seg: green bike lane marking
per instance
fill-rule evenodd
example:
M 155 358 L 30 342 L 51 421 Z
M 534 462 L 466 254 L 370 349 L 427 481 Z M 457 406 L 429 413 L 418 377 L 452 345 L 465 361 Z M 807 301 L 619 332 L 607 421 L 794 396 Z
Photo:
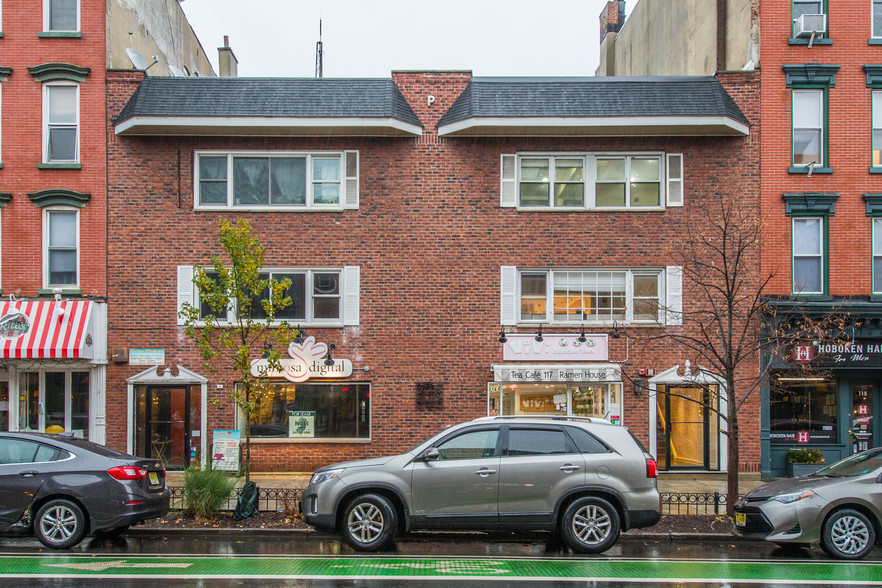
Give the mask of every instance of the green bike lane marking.
M 293 557 L 220 556 L 166 557 L 52 556 L 32 557 L 0 556 L 0 578 L 21 577 L 73 577 L 96 578 L 151 576 L 157 578 L 356 578 L 369 579 L 396 578 L 503 579 L 508 581 L 526 579 L 589 579 L 644 582 L 655 581 L 695 581 L 774 582 L 792 584 L 882 585 L 882 563 L 677 560 L 656 561 L 638 560 L 487 558 Z

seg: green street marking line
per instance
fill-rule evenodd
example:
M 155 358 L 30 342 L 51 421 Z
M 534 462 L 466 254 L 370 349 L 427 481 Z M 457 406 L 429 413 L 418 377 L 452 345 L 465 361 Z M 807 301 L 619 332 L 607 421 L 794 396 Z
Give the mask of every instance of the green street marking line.
M 645 582 L 654 581 L 689 581 L 770 582 L 796 584 L 882 585 L 882 567 L 881 563 L 681 560 L 677 561 L 501 558 L 315 557 L 264 557 L 248 556 L 226 557 L 111 557 L 57 556 L 23 557 L 0 557 L 0 578 L 20 577 L 81 577 L 88 578 L 145 576 L 171 578 L 352 578 L 467 579 L 544 580 L 587 579 Z

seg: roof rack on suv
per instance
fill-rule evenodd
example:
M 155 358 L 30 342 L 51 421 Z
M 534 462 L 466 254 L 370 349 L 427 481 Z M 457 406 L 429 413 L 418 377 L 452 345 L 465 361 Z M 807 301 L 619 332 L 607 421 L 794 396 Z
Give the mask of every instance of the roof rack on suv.
M 611 424 L 608 420 L 600 418 L 594 417 L 559 415 L 496 415 L 498 416 L 483 417 L 475 420 L 533 420 L 538 419 L 547 420 L 576 421 L 589 422 L 603 424 Z

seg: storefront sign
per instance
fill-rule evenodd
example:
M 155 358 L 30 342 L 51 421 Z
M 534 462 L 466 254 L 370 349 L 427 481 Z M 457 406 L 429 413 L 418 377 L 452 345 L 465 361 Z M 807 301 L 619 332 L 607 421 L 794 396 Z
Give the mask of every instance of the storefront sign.
M 847 340 L 829 341 L 817 340 L 813 341 L 800 342 L 792 347 L 790 355 L 793 362 L 800 365 L 819 368 L 882 367 L 882 340 Z
M 315 437 L 315 411 L 289 411 L 289 437 L 294 438 L 311 438 Z
M 165 365 L 165 349 L 129 349 L 129 365 Z
M 237 430 L 215 430 L 213 433 L 213 463 L 212 467 L 217 470 L 232 471 L 238 471 L 239 467 L 239 448 L 240 432 Z
M 0 318 L 0 338 L 5 339 L 15 339 L 27 333 L 30 328 L 30 323 L 26 315 L 18 312 L 12 312 Z
M 312 378 L 342 378 L 349 377 L 352 372 L 352 362 L 347 359 L 334 359 L 330 365 L 325 362 L 329 347 L 324 343 L 317 343 L 314 337 L 310 336 L 302 343 L 291 342 L 288 349 L 290 358 L 280 358 L 281 370 L 270 368 L 268 359 L 256 359 L 251 362 L 251 374 L 256 377 L 283 377 L 293 382 L 303 382 Z
M 598 366 L 540 365 L 494 365 L 494 380 L 504 382 L 575 382 L 598 381 L 618 381 L 621 377 L 617 366 L 602 365 Z
M 511 361 L 608 361 L 608 335 L 585 335 L 586 341 L 580 342 L 578 334 L 545 334 L 542 341 L 536 341 L 535 334 L 506 334 L 507 341 L 503 347 L 503 360 Z
M 804 444 L 819 442 L 824 443 L 836 443 L 838 440 L 836 431 L 830 430 L 822 430 L 820 431 L 779 431 L 770 433 L 770 439 L 771 443 Z

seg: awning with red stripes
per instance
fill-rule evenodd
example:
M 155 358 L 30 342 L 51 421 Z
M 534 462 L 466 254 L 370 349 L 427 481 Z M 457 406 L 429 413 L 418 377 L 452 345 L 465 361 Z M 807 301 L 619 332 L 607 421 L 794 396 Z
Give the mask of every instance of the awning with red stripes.
M 92 359 L 94 354 L 93 344 L 92 321 L 93 303 L 88 301 L 56 300 L 19 300 L 0 302 L 0 359 L 38 358 L 57 359 Z

